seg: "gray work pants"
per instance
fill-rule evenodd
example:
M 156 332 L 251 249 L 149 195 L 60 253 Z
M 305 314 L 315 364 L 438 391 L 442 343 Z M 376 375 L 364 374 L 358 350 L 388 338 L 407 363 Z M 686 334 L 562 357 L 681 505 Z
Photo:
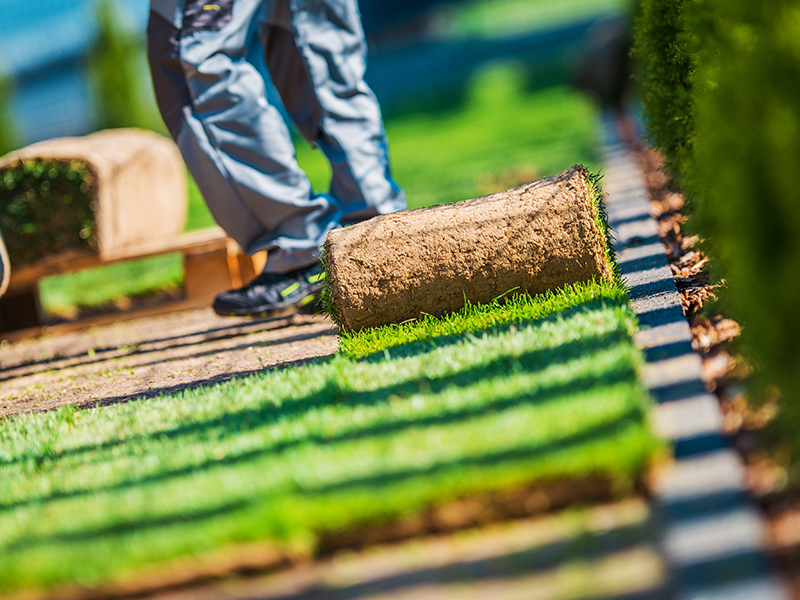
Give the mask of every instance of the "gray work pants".
M 283 273 L 312 264 L 329 230 L 340 225 L 405 208 L 405 196 L 390 174 L 386 137 L 376 97 L 364 81 L 366 47 L 356 0 L 152 0 L 148 32 L 148 53 L 156 96 L 163 119 L 174 138 L 216 221 L 249 253 L 268 250 L 265 272 Z M 281 112 L 284 108 L 301 134 L 322 150 L 333 168 L 329 194 L 316 194 L 296 161 L 291 135 Z

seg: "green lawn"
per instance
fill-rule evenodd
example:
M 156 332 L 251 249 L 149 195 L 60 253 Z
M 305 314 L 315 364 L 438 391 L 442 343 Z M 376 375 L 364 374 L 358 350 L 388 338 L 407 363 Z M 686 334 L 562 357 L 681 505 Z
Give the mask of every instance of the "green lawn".
M 473 75 L 463 101 L 448 109 L 422 111 L 386 119 L 394 175 L 407 194 L 410 208 L 455 202 L 527 183 L 536 178 L 554 174 L 579 163 L 595 173 L 600 167 L 597 147 L 599 136 L 596 109 L 587 98 L 565 85 L 537 88 L 527 72 L 516 64 L 499 64 L 488 67 Z M 301 143 L 298 149 L 298 159 L 317 189 L 326 189 L 330 170 L 322 154 Z
M 595 109 L 587 99 L 566 86 L 536 88 L 528 73 L 518 66 L 500 64 L 475 74 L 462 101 L 447 109 L 423 110 L 385 120 L 390 140 L 394 174 L 405 190 L 412 208 L 457 201 L 520 185 L 580 163 L 595 171 L 600 167 L 597 152 L 598 129 Z M 142 295 L 152 291 L 175 289 L 182 280 L 182 265 L 178 256 L 133 261 L 131 266 L 114 265 L 46 279 L 41 284 L 41 301 L 47 311 L 67 316 L 77 307 L 92 308 L 113 303 L 118 297 Z M 298 146 L 298 160 L 307 171 L 316 189 L 326 190 L 330 175 L 329 167 L 321 153 L 300 142 Z M 196 188 L 192 183 L 187 230 L 215 224 Z M 131 276 L 138 272 L 148 276 Z
M 183 258 L 181 253 L 173 253 L 145 259 L 127 261 L 104 267 L 89 269 L 43 279 L 40 283 L 40 298 L 43 306 L 48 313 L 64 318 L 74 317 L 79 310 L 108 306 L 122 298 L 132 298 L 149 295 L 155 292 L 178 291 L 183 283 Z
M 461 38 L 489 37 L 493 38 L 523 34 L 533 29 L 550 27 L 574 20 L 595 18 L 608 13 L 627 13 L 631 8 L 633 3 L 629 0 L 473 0 L 473 1 L 442 12 L 437 29 L 443 34 Z
M 559 313 L 456 336 L 451 335 L 388 349 L 358 361 L 340 353 L 331 359 L 166 397 L 84 411 L 71 410 L 23 415 L 0 423 L 0 591 L 75 582 L 89 585 L 106 579 L 129 576 L 143 566 L 248 540 L 269 540 L 288 547 L 312 549 L 320 533 L 410 514 L 451 499 L 558 479 L 596 475 L 613 479 L 619 492 L 625 494 L 659 448 L 647 425 L 648 395 L 636 376 L 642 358 L 631 342 L 636 320 L 619 291 L 608 289 Z M 495 305 L 495 311 L 517 315 L 515 307 Z

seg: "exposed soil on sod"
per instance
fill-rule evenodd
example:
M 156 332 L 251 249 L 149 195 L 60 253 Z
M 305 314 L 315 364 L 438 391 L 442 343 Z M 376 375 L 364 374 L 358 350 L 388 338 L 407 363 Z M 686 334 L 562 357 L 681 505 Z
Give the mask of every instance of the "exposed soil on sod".
M 600 597 L 619 598 L 660 598 L 666 582 L 666 570 L 652 541 L 653 525 L 647 504 L 637 497 L 620 503 L 606 504 L 556 515 L 542 516 L 415 540 L 401 544 L 383 544 L 358 552 L 341 552 L 276 573 L 222 580 L 201 586 L 166 592 L 152 597 L 157 600 L 226 600 L 234 598 L 301 600 L 366 600 L 491 599 L 559 600 Z
M 337 347 L 336 328 L 329 320 L 319 316 L 297 314 L 267 319 L 218 318 L 209 308 L 120 322 L 79 331 L 0 344 L 0 417 L 32 411 L 49 410 L 68 404 L 83 408 L 155 396 L 247 376 L 265 369 L 294 364 L 334 353 Z

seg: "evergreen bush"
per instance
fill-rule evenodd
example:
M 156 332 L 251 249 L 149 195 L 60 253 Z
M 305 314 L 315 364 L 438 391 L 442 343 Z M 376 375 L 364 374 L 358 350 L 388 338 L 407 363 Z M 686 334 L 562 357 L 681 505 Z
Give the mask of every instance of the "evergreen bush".
M 775 424 L 785 430 L 796 458 L 800 458 L 800 326 L 800 189 L 797 178 L 800 167 L 800 0 L 773 0 L 762 2 L 712 0 L 715 13 L 720 15 L 707 38 L 703 70 L 714 84 L 698 96 L 696 154 L 702 198 L 696 221 L 728 282 L 727 300 L 745 323 L 741 342 L 759 372 L 758 384 L 775 384 L 781 391 L 781 417 Z
M 6 76 L 0 75 L 0 157 L 16 148 L 18 143 L 16 129 L 13 124 L 10 107 L 10 100 L 13 87 L 11 80 Z
M 661 150 L 665 156 L 667 171 L 680 181 L 687 176 L 692 162 L 692 151 L 694 132 L 694 89 L 692 81 L 696 68 L 694 53 L 696 43 L 687 24 L 687 9 L 692 0 L 641 0 L 639 15 L 636 20 L 636 33 L 633 53 L 640 63 L 639 79 L 642 85 L 642 102 L 647 121 L 647 132 L 651 144 Z
M 137 57 L 143 52 L 141 41 L 120 27 L 117 8 L 114 0 L 100 0 L 97 5 L 97 36 L 88 56 L 88 65 L 96 112 L 95 123 L 98 129 L 129 127 L 143 127 L 149 124 L 142 98 L 143 83 L 137 75 L 138 69 Z
M 800 458 L 800 353 L 800 317 L 800 188 L 796 182 L 800 164 L 800 0 L 642 0 L 642 13 L 638 21 L 636 53 L 643 65 L 642 82 L 649 140 L 666 155 L 667 167 L 690 198 L 690 227 L 702 237 L 721 275 L 726 279 L 725 302 L 743 323 L 741 347 L 756 369 L 755 382 L 761 392 L 772 386 L 780 391 L 780 415 L 775 424 L 786 432 L 779 438 Z

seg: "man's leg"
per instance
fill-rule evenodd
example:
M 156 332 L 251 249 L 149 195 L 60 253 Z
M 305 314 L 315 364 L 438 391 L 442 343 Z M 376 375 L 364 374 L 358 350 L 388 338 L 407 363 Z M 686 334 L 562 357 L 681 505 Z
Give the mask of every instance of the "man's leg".
M 152 0 L 148 31 L 150 64 L 157 99 L 164 119 L 217 222 L 249 253 L 268 249 L 268 271 L 276 275 L 315 265 L 318 250 L 329 230 L 339 224 L 342 212 L 339 202 L 327 196 L 314 196 L 307 178 L 297 164 L 290 135 L 278 109 L 269 102 L 263 73 L 248 59 L 255 44 L 261 44 L 256 33 L 264 24 L 269 0 L 219 0 L 213 4 L 195 0 Z
M 269 24 L 262 34 L 270 74 L 289 113 L 306 139 L 318 145 L 330 161 L 332 168 L 331 195 L 343 203 L 344 221 L 355 221 L 406 208 L 405 197 L 390 173 L 387 140 L 377 99 L 364 80 L 366 65 L 366 46 L 356 0 L 276 0 Z

